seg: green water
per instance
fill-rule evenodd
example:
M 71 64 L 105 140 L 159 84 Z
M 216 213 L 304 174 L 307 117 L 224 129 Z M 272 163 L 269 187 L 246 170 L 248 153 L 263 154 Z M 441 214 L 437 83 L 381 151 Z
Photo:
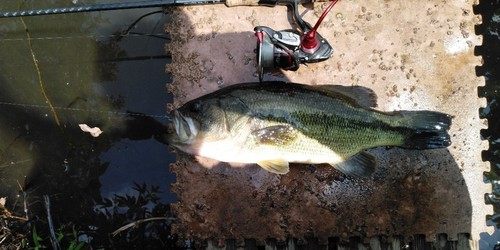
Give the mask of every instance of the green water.
M 170 77 L 163 70 L 169 60 L 163 49 L 168 38 L 162 30 L 167 18 L 161 13 L 148 16 L 131 26 L 140 16 L 160 9 L 133 10 L 0 19 L 0 196 L 7 197 L 6 206 L 15 216 L 29 218 L 29 223 L 13 219 L 11 228 L 17 228 L 16 234 L 31 234 L 35 227 L 43 242 L 28 240 L 29 246 L 51 246 L 48 237 L 47 216 L 43 195 L 48 195 L 53 222 L 56 231 L 67 235 L 61 242 L 64 249 L 77 240 L 92 241 L 94 247 L 114 245 L 118 246 L 129 239 L 126 234 L 110 239 L 107 235 L 129 221 L 150 217 L 170 217 L 168 204 L 175 201 L 175 195 L 169 192 L 169 185 L 175 182 L 175 176 L 169 173 L 167 165 L 175 159 L 165 145 L 154 139 L 156 135 L 162 133 L 167 120 L 165 104 L 170 100 L 164 88 Z M 138 235 L 145 230 L 163 232 L 162 236 L 151 236 L 149 240 L 167 242 L 169 223 L 163 220 L 147 224 Z M 28 0 L 22 5 L 23 9 L 71 6 L 73 2 L 60 0 L 46 1 Z M 96 138 L 80 130 L 79 123 L 98 127 L 105 132 Z M 22 1 L 0 1 L 0 11 L 17 11 Z M 17 235 L 12 235 L 3 243 L 22 244 L 14 239 Z M 77 4 L 93 4 L 112 1 L 78 1 Z M 121 212 L 131 208 L 138 210 L 125 214 Z
M 85 246 L 116 248 L 152 248 L 159 246 L 166 250 L 179 240 L 170 233 L 170 222 L 166 220 L 145 224 L 112 237 L 109 234 L 129 222 L 152 217 L 172 218 L 169 205 L 176 198 L 169 190 L 169 185 L 176 179 L 168 170 L 168 164 L 175 160 L 164 145 L 153 138 L 163 130 L 162 124 L 167 122 L 165 106 L 170 98 L 165 91 L 165 85 L 170 79 L 163 69 L 169 61 L 163 50 L 168 39 L 163 32 L 163 24 L 169 20 L 162 14 L 154 14 L 143 19 L 126 34 L 120 34 L 142 15 L 159 9 L 145 9 L 23 18 L 26 28 L 20 18 L 0 19 L 0 197 L 8 197 L 5 206 L 15 216 L 29 218 L 28 222 L 15 219 L 9 220 L 12 235 L 7 236 L 0 230 L 1 247 L 25 244 L 29 247 L 44 246 L 51 248 L 43 195 L 49 195 L 52 219 L 56 232 L 63 236 L 61 245 L 64 250 L 77 241 L 85 242 Z M 481 132 L 482 136 L 490 141 L 490 149 L 483 154 L 484 159 L 491 162 L 492 171 L 486 174 L 485 181 L 494 182 L 500 179 L 500 106 L 497 101 L 499 96 L 500 31 L 499 4 L 481 0 L 482 7 L 477 9 L 485 24 L 477 32 L 483 36 L 483 52 L 479 53 L 485 62 L 477 74 L 486 76 L 486 87 L 480 90 L 481 95 L 488 99 L 488 106 L 479 113 L 488 120 L 489 129 Z M 28 0 L 23 5 L 24 9 L 70 6 L 75 5 L 69 0 Z M 500 184 L 495 182 L 493 192 L 486 201 L 494 205 L 495 211 L 489 223 L 496 226 L 500 225 Z M 105 133 L 95 138 L 81 131 L 78 125 L 83 123 L 101 128 Z M 0 1 L 0 11 L 18 10 L 22 0 Z M 500 239 L 498 230 L 493 236 L 481 235 L 481 247 L 490 247 Z M 78 0 L 76 4 L 92 4 L 124 1 L 104 1 Z M 43 241 L 35 241 L 32 236 L 37 234 Z

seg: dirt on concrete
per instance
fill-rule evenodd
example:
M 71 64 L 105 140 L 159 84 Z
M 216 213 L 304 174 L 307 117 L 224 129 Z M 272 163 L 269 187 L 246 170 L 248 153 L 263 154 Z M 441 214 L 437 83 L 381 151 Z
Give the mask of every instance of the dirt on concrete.
M 357 179 L 347 177 L 326 165 L 292 165 L 290 173 L 282 176 L 271 174 L 257 166 L 250 166 L 243 168 L 235 168 L 223 163 L 218 164 L 211 169 L 205 169 L 189 156 L 180 155 L 178 162 L 170 168 L 177 173 L 177 183 L 173 189 L 179 196 L 179 202 L 175 207 L 181 222 L 175 226 L 176 232 L 184 236 L 200 239 L 215 239 L 222 244 L 225 239 L 236 239 L 238 244 L 243 244 L 244 239 L 254 238 L 262 245 L 267 238 L 275 238 L 279 241 L 285 241 L 288 236 L 300 239 L 311 236 L 319 238 L 320 242 L 326 243 L 329 237 L 340 237 L 346 240 L 350 237 L 360 237 L 367 240 L 373 236 L 389 237 L 402 235 L 408 237 L 417 234 L 423 234 L 431 241 L 437 233 L 447 233 L 451 239 L 456 239 L 456 234 L 470 231 L 471 225 L 472 207 L 467 185 L 458 167 L 447 150 L 421 151 L 385 150 L 375 152 L 379 159 L 379 167 L 371 179 Z
M 435 110 L 453 115 L 452 146 L 446 149 L 418 151 L 397 149 L 372 149 L 380 163 L 372 178 L 360 179 L 347 177 L 326 165 L 292 165 L 289 175 L 280 176 L 268 173 L 257 166 L 245 166 L 223 163 L 178 153 L 178 161 L 170 167 L 177 175 L 177 183 L 172 187 L 180 200 L 175 207 L 180 222 L 173 229 L 183 237 L 198 239 L 213 238 L 222 244 L 224 239 L 236 239 L 240 246 L 245 239 L 253 238 L 262 243 L 265 239 L 274 238 L 283 241 L 288 237 L 301 238 L 313 236 L 325 241 L 330 237 L 348 238 L 356 235 L 364 239 L 374 236 L 390 237 L 397 235 L 409 237 L 415 234 L 425 234 L 427 240 L 432 240 L 437 233 L 446 233 L 450 239 L 456 239 L 458 233 L 470 233 L 473 239 L 479 239 L 479 233 L 494 230 L 486 226 L 485 215 L 493 213 L 491 207 L 484 204 L 484 194 L 490 189 L 483 181 L 483 172 L 489 170 L 488 165 L 481 160 L 481 152 L 487 145 L 480 137 L 480 130 L 486 126 L 478 115 L 478 109 L 484 105 L 484 100 L 478 98 L 477 87 L 484 85 L 484 79 L 476 77 L 475 66 L 480 65 L 480 58 L 474 56 L 474 46 L 481 44 L 481 38 L 474 35 L 474 25 L 481 21 L 472 11 L 475 1 L 361 1 L 347 0 L 338 2 L 317 31 L 330 42 L 335 51 L 332 58 L 324 62 L 302 66 L 295 72 L 275 71 L 265 75 L 265 80 L 280 80 L 309 84 L 328 84 L 359 85 L 373 89 L 378 96 L 378 109 L 386 111 L 399 110 Z M 174 102 L 168 106 L 170 110 L 192 99 L 232 84 L 258 81 L 254 50 L 257 43 L 252 31 L 255 25 L 269 26 L 276 30 L 291 28 L 285 7 L 227 7 L 223 5 L 177 7 L 168 10 L 170 18 L 166 28 L 173 41 L 165 46 L 174 59 L 166 68 L 173 76 L 173 83 L 167 87 L 174 96 Z M 313 9 L 299 8 L 305 20 L 313 24 L 327 5 L 315 3 Z

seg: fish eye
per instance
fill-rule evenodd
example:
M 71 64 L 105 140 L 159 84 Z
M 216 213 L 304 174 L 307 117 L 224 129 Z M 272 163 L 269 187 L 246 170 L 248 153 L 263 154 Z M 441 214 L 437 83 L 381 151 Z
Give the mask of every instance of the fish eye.
M 202 108 L 200 103 L 198 102 L 194 102 L 196 103 L 192 103 L 190 106 L 190 111 L 194 112 L 198 112 L 201 111 L 201 107 Z

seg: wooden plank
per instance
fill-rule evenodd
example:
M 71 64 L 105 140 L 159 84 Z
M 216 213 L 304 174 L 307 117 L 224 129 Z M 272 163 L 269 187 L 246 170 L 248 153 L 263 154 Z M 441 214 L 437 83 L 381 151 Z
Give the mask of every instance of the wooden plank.
M 445 234 L 439 234 L 436 236 L 436 240 L 432 243 L 435 250 L 440 250 L 449 249 L 449 243 L 448 245 L 447 235 Z
M 229 239 L 231 240 L 226 240 L 225 249 L 226 250 L 235 250 L 237 249 L 236 245 L 236 241 L 234 240 L 233 240 Z
M 274 239 L 267 239 L 266 241 L 265 250 L 274 250 L 278 249 L 276 247 L 276 240 Z
M 292 238 L 289 238 L 288 241 L 288 250 L 294 250 L 298 249 L 296 244 L 296 240 Z
M 244 249 L 247 250 L 253 250 L 258 249 L 257 245 L 256 240 L 250 239 L 245 239 L 245 244 Z
M 470 239 L 469 234 L 458 234 L 458 241 L 448 240 L 447 234 L 437 234 L 434 242 L 427 242 L 424 235 L 415 235 L 413 240 L 406 245 L 402 236 L 396 236 L 389 238 L 391 239 L 383 243 L 380 237 L 371 237 L 368 244 L 364 244 L 359 237 L 352 237 L 346 242 L 334 237 L 328 238 L 328 244 L 319 244 L 317 238 L 310 238 L 303 240 L 299 240 L 292 238 L 288 238 L 287 241 L 279 242 L 275 239 L 267 239 L 264 246 L 258 246 L 256 240 L 250 239 L 245 239 L 243 247 L 237 247 L 236 240 L 226 240 L 225 246 L 219 247 L 214 240 L 208 240 L 205 249 L 214 250 L 292 250 L 381 250 L 399 250 L 403 249 L 422 250 L 479 250 L 479 246 L 478 241 Z
M 403 238 L 400 236 L 394 236 L 393 238 L 392 236 L 392 241 L 390 249 L 393 250 L 400 250 L 402 246 L 403 242 Z
M 414 239 L 411 245 L 413 250 L 431 250 L 430 243 L 428 244 L 425 239 L 425 236 L 423 235 L 414 235 Z
M 380 238 L 378 237 L 372 237 L 370 240 L 370 249 L 373 250 L 380 250 L 382 249 L 381 246 Z
M 328 240 L 328 245 L 327 249 L 330 250 L 335 250 L 339 249 L 339 238 L 334 237 L 330 237 Z
M 462 234 L 458 234 L 457 250 L 471 250 L 471 240 L 469 236 L 469 235 L 461 233 Z M 478 249 L 480 248 L 475 248 Z

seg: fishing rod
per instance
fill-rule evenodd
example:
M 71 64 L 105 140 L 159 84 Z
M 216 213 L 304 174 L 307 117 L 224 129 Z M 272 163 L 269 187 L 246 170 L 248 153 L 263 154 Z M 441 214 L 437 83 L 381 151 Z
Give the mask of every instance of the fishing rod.
M 23 10 L 8 12 L 0 12 L 0 18 L 35 16 L 61 14 L 89 12 L 144 8 L 190 5 L 213 4 L 219 4 L 224 3 L 227 7 L 240 6 L 267 6 L 272 7 L 278 5 L 286 6 L 290 9 L 291 19 L 295 21 L 300 30 L 285 30 L 277 31 L 265 26 L 258 26 L 254 29 L 257 40 L 257 53 L 259 80 L 262 81 L 264 72 L 272 69 L 297 70 L 301 64 L 315 63 L 326 60 L 331 57 L 333 53 L 333 49 L 328 42 L 317 31 L 321 22 L 331 9 L 339 0 L 332 0 L 319 19 L 313 27 L 302 19 L 298 12 L 298 4 L 304 4 L 324 1 L 322 0 L 157 0 L 155 1 L 147 1 L 101 4 L 54 8 L 27 10 Z
M 171 5 L 176 5 L 189 4 L 186 2 L 192 2 L 195 4 L 193 0 L 160 0 L 156 1 L 148 1 L 132 2 L 114 3 L 104 4 L 84 5 L 78 6 L 58 7 L 43 9 L 21 10 L 17 11 L 5 12 L 0 12 L 0 18 L 15 17 L 38 16 L 47 15 L 64 14 L 75 13 L 94 12 L 99 11 L 120 10 L 140 8 L 146 8 L 163 7 Z M 205 0 L 204 3 L 219 3 L 219 0 Z
M 236 0 L 158 0 L 154 1 L 144 1 L 132 2 L 114 3 L 104 4 L 84 5 L 78 6 L 58 7 L 42 9 L 23 10 L 15 11 L 0 12 L 0 18 L 17 17 L 36 16 L 62 14 L 78 13 L 102 11 L 119 10 L 142 8 L 148 8 L 172 6 L 193 5 L 216 4 L 224 3 L 227 7 L 240 6 L 254 6 L 261 5 L 265 6 L 286 5 L 292 4 L 293 0 Z M 304 4 L 313 1 L 301 0 L 300 3 Z

